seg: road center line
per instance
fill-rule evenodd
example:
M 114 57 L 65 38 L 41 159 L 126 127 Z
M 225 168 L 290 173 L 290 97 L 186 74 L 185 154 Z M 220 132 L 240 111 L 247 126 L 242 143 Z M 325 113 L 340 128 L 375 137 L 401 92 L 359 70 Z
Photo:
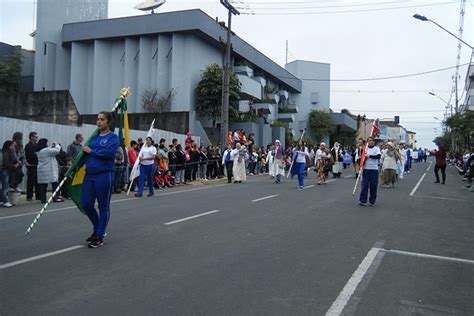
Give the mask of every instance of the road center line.
M 310 185 L 303 187 L 303 189 L 308 189 L 313 187 L 316 185 Z
M 25 263 L 41 259 L 52 256 L 71 251 L 85 247 L 82 245 L 77 245 L 71 247 L 39 255 L 24 259 L 0 265 L 0 270 L 8 268 Z
M 278 196 L 278 194 L 274 195 L 272 195 L 256 199 L 255 199 L 250 202 L 256 202 L 272 198 Z
M 348 281 L 338 296 L 329 309 L 326 313 L 326 316 L 337 316 L 341 315 L 344 309 L 354 293 L 358 286 L 376 258 L 378 254 L 382 249 L 377 247 L 372 247 L 364 259 Z
M 216 185 L 196 188 L 186 190 L 182 190 L 169 192 L 158 194 L 155 195 L 155 197 L 162 196 L 170 195 L 189 192 L 208 189 L 224 186 L 226 184 L 218 184 L 220 185 Z M 31 212 L 27 213 L 12 215 L 1 217 L 0 216 L 0 220 L 2 220 L 20 217 L 39 214 L 37 213 L 39 212 Z M 66 210 L 72 209 L 76 209 L 78 207 L 74 206 L 67 206 L 69 207 L 65 207 L 56 209 L 47 210 L 43 213 L 48 213 Z M 141 198 L 132 197 L 131 198 L 127 198 L 115 200 L 112 200 L 111 203 L 114 203 L 135 200 L 136 200 Z
M 423 180 L 426 175 L 426 171 L 421 177 L 413 189 L 410 193 L 410 194 L 408 195 L 413 196 Z
M 387 249 L 381 249 L 382 251 L 401 255 L 417 257 L 424 258 L 441 260 L 446 261 L 457 262 L 462 263 L 473 264 L 474 266 L 474 260 L 470 260 L 458 258 L 442 256 L 425 254 L 411 252 L 395 250 Z
M 169 222 L 163 224 L 166 225 L 170 225 L 178 223 L 192 219 L 208 215 L 215 213 L 220 212 L 219 210 L 215 210 L 211 211 L 203 213 L 188 217 L 184 218 Z
M 348 176 L 344 176 L 344 178 L 350 178 L 355 176 L 352 175 L 346 175 Z
M 336 181 L 338 179 L 333 179 L 325 181 L 325 183 L 329 183 L 330 182 Z
M 423 198 L 436 199 L 441 200 L 458 201 L 465 201 L 467 200 L 461 199 L 452 198 L 446 197 L 430 196 L 424 195 L 412 195 L 415 197 Z
M 430 169 L 432 165 L 432 161 L 430 161 L 429 164 L 428 168 L 426 169 L 427 173 Z

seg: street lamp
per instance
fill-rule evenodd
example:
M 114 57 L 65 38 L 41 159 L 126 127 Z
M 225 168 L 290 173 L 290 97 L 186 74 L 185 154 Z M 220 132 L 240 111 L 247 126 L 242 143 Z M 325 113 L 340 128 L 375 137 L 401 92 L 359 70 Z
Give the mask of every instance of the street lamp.
M 442 101 L 446 104 L 447 108 L 450 108 L 451 115 L 453 115 L 453 110 L 452 105 L 450 105 L 448 101 L 447 101 L 443 98 L 439 96 L 433 92 L 429 92 L 429 94 L 436 97 Z
M 455 38 L 460 42 L 464 44 L 470 48 L 472 52 L 471 51 L 471 55 L 474 55 L 474 47 L 467 43 L 457 36 L 452 33 L 451 32 L 434 21 L 426 17 L 419 14 L 414 14 L 413 17 L 421 21 L 427 21 L 431 22 L 449 34 Z M 457 88 L 458 82 L 458 78 L 456 75 L 455 80 L 456 102 L 455 107 L 455 111 L 457 114 L 458 110 L 458 100 L 457 96 L 458 86 Z M 452 114 L 452 108 L 451 110 L 451 116 Z
M 228 131 L 229 103 L 229 98 L 230 90 L 229 92 L 230 80 L 231 44 L 231 21 L 232 15 L 238 15 L 241 13 L 227 1 L 229 0 L 220 0 L 220 2 L 228 11 L 227 39 L 226 48 L 226 52 L 224 69 L 223 88 L 222 100 L 221 121 L 221 149 L 226 148 L 226 143 Z

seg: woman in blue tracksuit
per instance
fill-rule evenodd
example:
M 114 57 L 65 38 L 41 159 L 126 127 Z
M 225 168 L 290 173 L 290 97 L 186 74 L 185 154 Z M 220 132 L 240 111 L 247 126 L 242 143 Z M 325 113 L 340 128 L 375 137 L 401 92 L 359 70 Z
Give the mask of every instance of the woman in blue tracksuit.
M 82 187 L 82 193 L 81 197 L 82 205 L 93 226 L 93 233 L 87 240 L 89 247 L 94 248 L 102 246 L 104 237 L 106 234 L 106 229 L 110 216 L 110 202 L 114 178 L 114 164 L 115 154 L 119 146 L 119 139 L 117 135 L 112 132 L 110 127 L 113 119 L 112 113 L 106 112 L 99 112 L 97 119 L 97 126 L 99 129 L 99 134 L 93 139 L 89 145 L 82 148 L 85 153 L 83 162 L 86 166 L 86 172 Z M 97 198 L 99 212 L 97 212 L 94 205 Z

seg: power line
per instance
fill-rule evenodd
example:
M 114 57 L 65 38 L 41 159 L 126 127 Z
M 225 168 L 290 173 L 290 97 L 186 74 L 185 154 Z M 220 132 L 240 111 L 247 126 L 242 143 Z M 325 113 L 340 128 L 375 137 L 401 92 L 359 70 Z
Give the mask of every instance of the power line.
M 435 3 L 419 5 L 406 6 L 402 6 L 386 8 L 365 9 L 355 10 L 350 10 L 330 11 L 326 11 L 304 12 L 275 12 L 265 13 L 245 12 L 241 12 L 242 15 L 286 15 L 284 16 L 291 15 L 309 15 L 332 14 L 347 13 L 370 12 L 381 11 L 392 10 L 410 8 L 424 7 L 451 4 L 458 3 L 456 2 L 443 2 L 441 3 Z M 249 8 L 243 8 L 246 9 L 251 9 Z
M 424 89 L 422 90 L 331 90 L 331 93 L 351 93 L 366 94 L 370 94 L 375 93 L 373 94 L 386 93 L 390 94 L 401 93 L 427 93 L 428 89 Z M 451 90 L 429 90 L 429 91 L 433 92 L 442 93 L 450 93 Z
M 292 79 L 297 79 L 311 81 L 334 82 L 350 82 L 373 81 L 393 79 L 396 79 L 410 77 L 425 75 L 433 73 L 440 72 L 452 69 L 458 67 L 456 66 L 449 67 L 438 69 L 422 72 L 407 74 L 382 77 L 367 78 L 353 79 L 331 79 L 309 78 L 302 78 L 292 77 L 280 76 L 277 78 Z M 466 63 L 459 65 L 460 67 L 464 66 L 469 65 L 469 63 Z
M 395 110 L 391 111 L 385 110 L 373 110 L 367 109 L 363 110 L 351 109 L 346 109 L 348 110 L 352 113 L 353 112 L 357 112 L 361 113 L 365 112 L 384 113 L 438 113 L 444 111 L 442 110 Z M 331 109 L 334 111 L 340 111 L 344 109 L 342 109 Z

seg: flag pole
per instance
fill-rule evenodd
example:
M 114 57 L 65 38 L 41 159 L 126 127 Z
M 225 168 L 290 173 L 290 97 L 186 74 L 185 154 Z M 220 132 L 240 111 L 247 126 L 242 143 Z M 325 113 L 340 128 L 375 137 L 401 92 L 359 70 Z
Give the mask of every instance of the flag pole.
M 356 180 L 354 188 L 352 194 L 354 196 L 356 192 L 364 167 L 365 159 L 365 153 L 367 153 L 368 147 L 368 140 L 367 142 L 364 149 L 364 155 L 363 159 L 361 159 L 359 172 Z M 376 119 L 373 124 L 371 129 L 370 136 L 370 137 L 374 137 L 377 131 L 376 124 L 378 124 L 378 119 Z
M 66 172 L 64 177 L 56 189 L 49 198 L 37 215 L 32 223 L 31 223 L 24 234 L 27 235 L 30 233 L 34 226 L 47 208 L 61 189 L 64 184 L 69 176 L 70 176 L 72 172 L 76 167 L 83 154 L 82 150 L 78 155 L 74 161 L 72 165 Z M 112 112 L 116 111 L 127 97 L 131 95 L 129 88 L 122 88 L 120 92 L 121 96 L 116 100 L 111 111 Z M 92 138 L 97 133 L 93 133 L 90 138 Z

